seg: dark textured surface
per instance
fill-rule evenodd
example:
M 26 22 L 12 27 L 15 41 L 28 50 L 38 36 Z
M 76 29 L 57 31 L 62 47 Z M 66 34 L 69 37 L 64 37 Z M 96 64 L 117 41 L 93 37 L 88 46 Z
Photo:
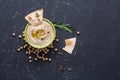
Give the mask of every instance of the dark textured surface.
M 0 80 L 120 80 L 120 25 L 120 0 L 0 0 L 0 55 Z M 49 19 L 51 20 L 55 20 L 61 22 L 68 23 L 75 27 L 76 31 L 79 30 L 81 31 L 81 35 L 77 36 L 74 31 L 74 34 L 69 34 L 65 31 L 57 30 L 57 34 L 59 39 L 60 39 L 60 43 L 56 44 L 56 47 L 62 48 L 64 45 L 64 39 L 67 38 L 76 36 L 77 38 L 77 44 L 75 49 L 72 55 L 66 54 L 65 52 L 61 51 L 60 52 L 64 54 L 61 56 L 57 55 L 57 53 L 53 55 L 51 53 L 50 57 L 52 58 L 52 62 L 46 62 L 38 61 L 37 63 L 33 62 L 34 63 L 29 63 L 24 51 L 23 51 L 19 53 L 15 50 L 21 45 L 22 45 L 22 41 L 16 38 L 11 37 L 12 32 L 16 32 L 18 36 L 22 31 L 24 27 L 27 22 L 24 18 L 24 16 L 30 12 L 40 8 L 44 8 L 44 17 Z M 65 66 L 65 70 L 62 72 L 58 70 L 58 69 L 61 64 Z M 68 63 L 63 61 L 64 58 L 70 60 L 70 62 Z M 67 66 L 68 67 L 72 68 L 72 72 L 67 70 Z

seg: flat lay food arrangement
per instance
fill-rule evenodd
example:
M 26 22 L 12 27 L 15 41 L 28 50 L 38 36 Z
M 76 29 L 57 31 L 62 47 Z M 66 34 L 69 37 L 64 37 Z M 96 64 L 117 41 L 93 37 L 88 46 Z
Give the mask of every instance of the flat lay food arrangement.
M 0 0 L 0 80 L 120 80 L 120 8 L 120 0 Z
M 20 39 L 21 37 L 24 41 L 26 43 L 22 46 L 21 46 L 17 49 L 19 53 L 22 49 L 26 49 L 26 54 L 28 54 L 29 60 L 29 62 L 32 62 L 32 60 L 40 60 L 38 59 L 45 61 L 51 61 L 51 58 L 46 57 L 46 55 L 51 53 L 50 50 L 52 48 L 54 48 L 55 51 L 55 52 L 59 50 L 58 49 L 53 47 L 55 46 L 54 43 L 54 42 L 58 42 L 59 38 L 58 40 L 56 34 L 56 28 L 63 30 L 65 30 L 69 33 L 71 34 L 74 30 L 74 27 L 72 27 L 68 24 L 64 24 L 59 22 L 53 22 L 45 18 L 44 17 L 44 9 L 38 9 L 40 10 L 36 10 L 26 15 L 25 18 L 28 22 L 21 36 L 20 34 L 19 37 Z M 72 37 L 74 38 L 65 39 L 64 41 L 64 45 L 66 45 L 62 48 L 60 49 L 70 54 L 72 54 L 73 51 L 75 47 L 76 43 L 76 37 Z M 77 32 L 78 36 L 80 34 L 79 31 Z M 32 59 L 32 56 L 31 55 L 35 56 L 34 57 L 34 59 Z M 14 33 L 11 35 L 15 36 L 15 33 Z

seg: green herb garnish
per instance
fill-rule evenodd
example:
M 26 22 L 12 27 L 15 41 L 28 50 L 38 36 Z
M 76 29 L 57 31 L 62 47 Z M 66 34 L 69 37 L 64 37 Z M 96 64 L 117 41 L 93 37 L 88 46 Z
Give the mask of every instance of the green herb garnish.
M 57 22 L 53 22 L 53 25 L 57 28 L 68 31 L 70 33 L 72 33 L 74 30 L 74 28 L 68 24 L 61 23 Z

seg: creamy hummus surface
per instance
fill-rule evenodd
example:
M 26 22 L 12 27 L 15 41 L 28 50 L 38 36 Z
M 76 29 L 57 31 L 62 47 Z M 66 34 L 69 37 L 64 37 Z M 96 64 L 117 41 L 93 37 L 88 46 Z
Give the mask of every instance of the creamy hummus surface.
M 45 21 L 44 20 L 42 24 L 35 27 L 31 25 L 30 24 L 27 30 L 27 36 L 26 36 L 28 40 L 32 45 L 41 46 L 45 46 L 49 44 L 53 41 L 54 37 L 54 33 L 55 35 L 53 27 L 47 22 Z

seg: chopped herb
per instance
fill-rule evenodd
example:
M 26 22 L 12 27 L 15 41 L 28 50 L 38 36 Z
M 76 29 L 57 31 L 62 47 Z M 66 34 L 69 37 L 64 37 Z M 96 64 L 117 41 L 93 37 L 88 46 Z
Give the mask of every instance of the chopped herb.
M 65 24 L 57 22 L 53 22 L 53 25 L 57 28 L 65 30 L 69 32 L 70 33 L 72 33 L 74 30 L 74 28 L 68 24 Z

